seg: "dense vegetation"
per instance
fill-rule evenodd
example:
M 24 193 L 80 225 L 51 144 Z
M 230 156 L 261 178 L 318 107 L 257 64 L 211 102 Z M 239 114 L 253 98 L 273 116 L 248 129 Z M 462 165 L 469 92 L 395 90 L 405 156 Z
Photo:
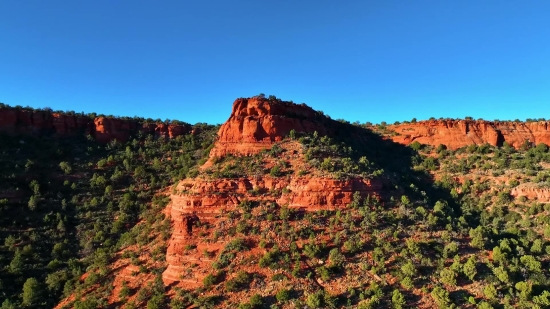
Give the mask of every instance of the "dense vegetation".
M 142 228 L 132 229 L 138 221 L 163 222 L 163 215 L 158 211 L 167 204 L 161 190 L 174 182 L 196 172 L 196 165 L 204 161 L 212 144 L 217 127 L 198 124 L 194 128 L 198 134 L 181 136 L 173 140 L 157 139 L 150 135 L 134 137 L 125 144 L 114 141 L 106 145 L 97 144 L 91 137 L 77 136 L 69 138 L 0 135 L 0 248 L 0 297 L 3 301 L 2 308 L 30 307 L 37 308 L 51 308 L 63 298 L 75 293 L 81 293 L 97 283 L 101 286 L 89 300 L 87 305 L 105 303 L 111 277 L 110 266 L 120 248 L 139 241 L 145 242 L 154 235 Z M 170 225 L 163 224 L 164 238 L 169 236 Z M 87 277 L 80 279 L 85 272 Z

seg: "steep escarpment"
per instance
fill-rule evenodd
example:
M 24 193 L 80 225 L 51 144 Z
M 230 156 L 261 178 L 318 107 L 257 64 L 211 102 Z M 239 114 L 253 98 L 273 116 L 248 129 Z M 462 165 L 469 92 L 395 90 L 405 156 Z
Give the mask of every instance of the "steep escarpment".
M 517 149 L 527 141 L 536 144 L 542 143 L 546 144 L 550 144 L 550 130 L 548 122 L 544 121 L 536 122 L 508 122 L 475 120 L 429 120 L 415 123 L 410 123 L 387 126 L 390 130 L 395 132 L 391 138 L 396 142 L 404 144 L 409 144 L 416 141 L 422 144 L 437 146 L 441 144 L 446 146 L 450 149 L 455 149 L 474 144 L 480 145 L 486 143 L 495 146 L 502 146 L 505 142 Z
M 140 120 L 109 117 L 91 117 L 87 115 L 52 112 L 47 110 L 29 109 L 22 109 L 7 107 L 0 107 L 0 131 L 9 134 L 53 134 L 61 137 L 71 135 L 90 135 L 100 142 L 105 143 L 115 139 L 121 142 L 126 142 L 129 138 L 138 134 L 153 134 L 158 137 L 172 138 L 189 133 L 192 129 L 190 125 L 182 123 L 157 123 Z

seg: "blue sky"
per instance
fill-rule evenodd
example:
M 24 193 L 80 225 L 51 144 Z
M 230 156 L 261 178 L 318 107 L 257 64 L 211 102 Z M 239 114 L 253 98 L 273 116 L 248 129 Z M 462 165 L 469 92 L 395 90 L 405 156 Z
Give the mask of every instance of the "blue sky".
M 222 123 L 229 117 L 233 99 L 263 93 L 299 103 L 303 102 L 336 118 L 352 121 L 388 122 L 436 117 L 503 119 L 550 118 L 550 1 L 463 0 L 459 1 L 354 1 L 299 0 L 262 1 L 254 0 L 149 1 L 1 0 L 0 5 L 0 101 L 8 104 L 119 115 L 181 120 L 189 122 Z

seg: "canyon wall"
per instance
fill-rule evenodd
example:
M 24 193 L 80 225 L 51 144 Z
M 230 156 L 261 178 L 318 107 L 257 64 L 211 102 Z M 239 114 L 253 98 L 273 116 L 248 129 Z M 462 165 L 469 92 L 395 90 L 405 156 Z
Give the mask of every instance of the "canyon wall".
M 388 128 L 399 134 L 391 137 L 393 141 L 407 145 L 415 141 L 417 141 L 422 144 L 437 146 L 441 144 L 445 145 L 450 149 L 455 149 L 474 144 L 483 144 L 487 143 L 496 146 L 502 146 L 505 142 L 513 147 L 518 148 L 526 141 L 536 144 L 542 143 L 550 145 L 550 131 L 549 122 L 545 121 L 535 122 L 509 122 L 462 120 L 431 120 L 412 123 L 387 126 Z
M 64 136 L 82 134 L 90 134 L 98 141 L 104 143 L 114 140 L 125 142 L 132 136 L 138 133 L 149 134 L 153 134 L 160 137 L 172 138 L 189 133 L 191 130 L 191 126 L 186 124 L 143 123 L 136 120 L 116 118 L 98 117 L 94 119 L 87 116 L 65 114 L 61 113 L 54 113 L 38 110 L 30 110 L 10 108 L 0 108 L 0 132 L 4 132 L 10 134 L 54 134 L 60 136 Z

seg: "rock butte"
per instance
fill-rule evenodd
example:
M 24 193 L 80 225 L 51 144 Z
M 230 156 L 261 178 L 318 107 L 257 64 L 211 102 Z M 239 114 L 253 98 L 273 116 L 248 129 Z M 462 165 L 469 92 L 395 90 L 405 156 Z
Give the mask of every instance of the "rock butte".
M 430 120 L 413 123 L 387 126 L 392 130 L 400 134 L 399 135 L 391 137 L 393 141 L 407 145 L 415 141 L 417 141 L 422 144 L 437 146 L 441 144 L 445 145 L 450 149 L 455 149 L 474 144 L 483 144 L 487 143 L 494 146 L 502 146 L 504 142 L 518 149 L 526 140 L 536 144 L 542 143 L 550 145 L 550 129 L 549 122 L 545 121 L 535 122 L 509 122 L 462 120 Z
M 334 209 L 344 207 L 352 202 L 354 192 L 359 192 L 362 196 L 375 195 L 382 190 L 382 183 L 375 180 L 358 178 L 343 180 L 315 177 L 277 177 L 263 176 L 236 179 L 208 180 L 201 178 L 182 180 L 175 188 L 168 210 L 174 227 L 167 251 L 167 268 L 162 276 L 167 285 L 178 281 L 182 286 L 190 288 L 202 284 L 202 278 L 208 273 L 194 273 L 192 278 L 181 279 L 180 275 L 184 272 L 183 262 L 202 263 L 201 269 L 209 269 L 213 261 L 203 258 L 199 259 L 185 250 L 186 245 L 197 243 L 197 238 L 192 232 L 188 233 L 186 219 L 195 214 L 201 222 L 207 222 L 218 228 L 223 229 L 225 218 L 221 215 L 226 211 L 235 210 L 242 200 L 257 201 L 271 201 L 302 211 L 313 211 L 321 209 Z M 335 122 L 307 106 L 260 98 L 240 99 L 234 102 L 231 116 L 218 132 L 218 139 L 210 154 L 210 159 L 228 154 L 239 155 L 250 155 L 272 146 L 275 142 L 283 140 L 291 131 L 312 133 L 316 131 L 321 135 L 330 133 L 326 122 Z M 280 196 L 274 197 L 270 195 L 254 196 L 249 193 L 253 188 L 262 192 L 285 189 Z M 201 250 L 215 251 L 223 247 L 223 243 L 201 244 Z M 210 166 L 212 159 L 204 165 Z
M 34 110 L 35 111 L 10 108 L 0 108 L 0 131 L 10 134 L 36 134 L 51 133 L 62 136 L 81 134 L 90 134 L 99 142 L 104 143 L 114 140 L 125 142 L 132 136 L 140 132 L 146 134 L 153 134 L 161 137 L 172 138 L 189 133 L 192 126 L 185 124 L 142 123 L 135 120 L 130 120 L 116 118 L 98 117 L 94 119 L 86 116 L 57 113 L 51 113 L 46 111 Z

